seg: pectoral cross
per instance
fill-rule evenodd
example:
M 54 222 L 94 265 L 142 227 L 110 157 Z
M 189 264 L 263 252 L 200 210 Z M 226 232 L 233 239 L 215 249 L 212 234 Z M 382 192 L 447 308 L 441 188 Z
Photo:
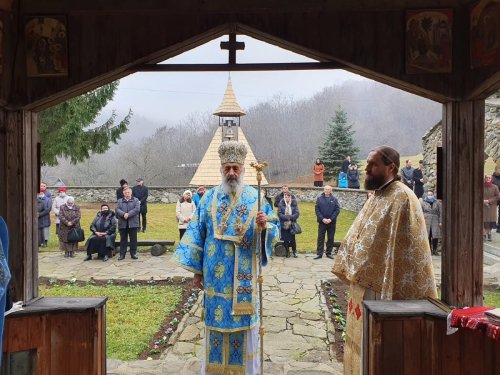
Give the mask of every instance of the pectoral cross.
M 245 43 L 243 42 L 237 42 L 236 39 L 236 34 L 234 33 L 230 33 L 229 36 L 229 41 L 224 41 L 220 43 L 220 48 L 223 49 L 228 50 L 229 54 L 228 59 L 228 63 L 231 64 L 236 64 L 236 51 L 239 50 L 244 50 L 245 48 Z

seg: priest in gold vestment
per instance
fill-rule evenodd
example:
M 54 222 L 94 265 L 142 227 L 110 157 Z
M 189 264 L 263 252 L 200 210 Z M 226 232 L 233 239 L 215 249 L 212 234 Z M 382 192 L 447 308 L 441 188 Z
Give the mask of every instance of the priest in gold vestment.
M 344 350 L 344 374 L 360 374 L 362 360 L 361 353 L 363 318 L 363 300 L 372 299 L 390 300 L 413 299 L 420 299 L 437 296 L 432 262 L 425 222 L 420 203 L 414 193 L 398 179 L 399 153 L 389 146 L 380 146 L 371 151 L 367 160 L 365 188 L 374 192 L 365 204 L 352 225 L 339 249 L 332 271 L 337 276 L 350 285 L 347 314 L 346 343 Z

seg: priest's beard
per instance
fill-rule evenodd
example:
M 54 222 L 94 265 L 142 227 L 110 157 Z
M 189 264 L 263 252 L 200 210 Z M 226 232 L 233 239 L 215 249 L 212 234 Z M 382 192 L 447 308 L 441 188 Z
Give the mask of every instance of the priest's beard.
M 380 176 L 366 175 L 365 181 L 364 182 L 364 186 L 365 190 L 376 190 L 383 186 L 386 181 L 384 175 Z
M 235 194 L 239 192 L 243 189 L 243 185 L 244 173 L 243 170 L 238 177 L 234 176 L 224 176 L 222 173 L 222 183 L 223 189 L 226 193 Z

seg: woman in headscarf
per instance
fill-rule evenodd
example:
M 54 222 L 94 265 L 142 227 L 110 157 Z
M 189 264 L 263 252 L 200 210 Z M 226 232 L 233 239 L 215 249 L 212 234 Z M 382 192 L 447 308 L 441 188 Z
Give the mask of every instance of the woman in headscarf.
M 110 209 L 108 204 L 102 204 L 101 209 L 97 214 L 90 227 L 92 234 L 88 239 L 86 245 L 87 255 L 84 259 L 84 261 L 92 260 L 92 254 L 97 253 L 99 258 L 101 258 L 106 261 L 112 256 L 116 235 L 117 219 L 116 221 L 115 213 Z
M 428 234 L 429 244 L 432 251 L 432 255 L 438 255 L 437 250 L 439 240 L 441 237 L 441 219 L 442 215 L 441 202 L 437 200 L 434 194 L 433 190 L 429 189 L 424 197 L 419 199 L 422 207 Z
M 500 199 L 500 193 L 498 187 L 493 183 L 492 176 L 484 176 L 484 187 L 483 202 L 484 206 L 483 211 L 483 235 L 485 241 L 492 241 L 491 232 L 492 229 L 496 228 L 496 215 L 497 203 Z
M 347 174 L 348 182 L 348 188 L 353 189 L 360 189 L 359 172 L 357 166 L 355 163 L 351 163 L 348 170 Z
M 59 215 L 60 221 L 59 234 L 58 232 L 60 243 L 60 249 L 65 252 L 64 257 L 74 257 L 74 254 L 78 247 L 78 242 L 68 242 L 68 235 L 71 229 L 75 227 L 80 227 L 80 223 L 81 215 L 80 209 L 75 203 L 75 199 L 70 196 L 64 205 L 60 207 Z
M 283 199 L 280 202 L 278 206 L 278 214 L 281 226 L 281 239 L 284 243 L 286 250 L 286 258 L 290 257 L 290 253 L 289 248 L 292 247 L 293 256 L 297 259 L 297 252 L 295 236 L 291 229 L 293 222 L 296 222 L 300 214 L 298 207 L 297 201 L 291 197 L 291 193 L 285 191 Z
M 196 205 L 192 200 L 192 194 L 190 190 L 186 190 L 181 197 L 177 203 L 176 208 L 176 217 L 178 221 L 178 226 L 180 237 L 181 240 L 185 232 L 188 225 L 191 220 L 196 209 Z

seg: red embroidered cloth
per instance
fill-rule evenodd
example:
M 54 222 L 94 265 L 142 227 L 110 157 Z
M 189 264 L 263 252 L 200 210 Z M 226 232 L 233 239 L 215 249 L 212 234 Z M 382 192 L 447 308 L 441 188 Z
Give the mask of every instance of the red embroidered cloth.
M 482 306 L 480 307 L 474 307 L 463 309 L 454 309 L 451 313 L 451 326 L 457 328 L 466 328 L 474 330 L 479 330 L 486 333 L 487 336 L 497 341 L 500 341 L 500 326 L 497 326 L 489 322 L 488 318 L 487 318 L 484 313 L 495 308 Z

